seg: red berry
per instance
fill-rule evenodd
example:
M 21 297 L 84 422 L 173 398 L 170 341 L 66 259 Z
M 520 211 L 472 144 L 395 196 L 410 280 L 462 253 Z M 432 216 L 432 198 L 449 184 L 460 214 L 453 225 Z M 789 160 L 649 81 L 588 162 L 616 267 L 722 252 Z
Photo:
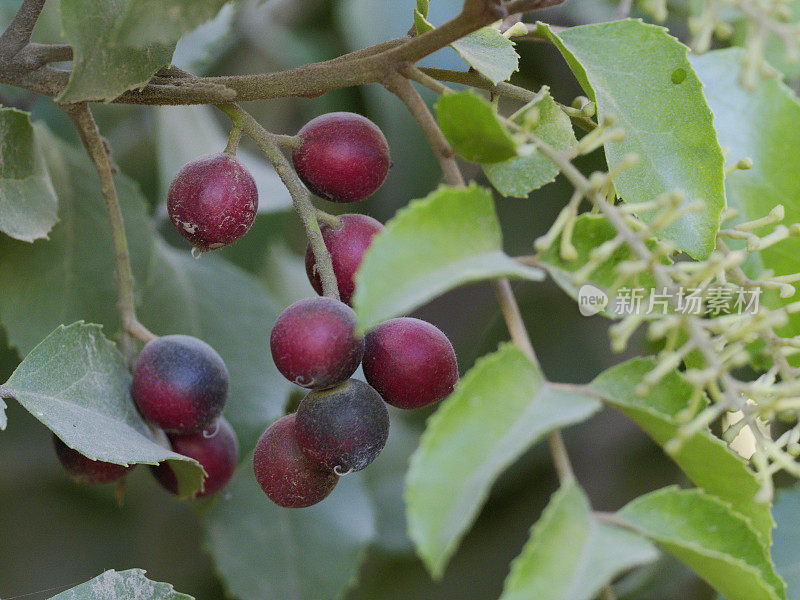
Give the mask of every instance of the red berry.
M 287 379 L 305 388 L 323 388 L 332 386 L 345 380 L 356 370 L 363 354 L 364 341 L 355 334 L 355 314 L 351 308 L 341 302 L 326 297 L 305 298 L 287 307 L 278 317 L 272 330 L 270 342 L 273 359 L 278 369 Z
M 197 497 L 208 496 L 218 491 L 226 485 L 234 473 L 239 458 L 238 438 L 229 423 L 221 416 L 216 423 L 216 429 L 212 432 L 197 432 L 186 434 L 172 434 L 168 436 L 172 450 L 177 453 L 197 460 L 206 472 L 203 491 L 198 493 Z M 173 470 L 166 461 L 150 468 L 155 477 L 163 487 L 174 494 L 178 494 L 178 482 Z
M 293 162 L 298 175 L 314 194 L 333 201 L 345 203 L 362 200 L 376 191 L 386 178 L 390 164 L 389 148 L 383 133 L 374 123 L 361 115 L 345 112 L 336 112 L 322 115 L 310 121 L 298 132 L 303 144 L 293 152 Z
M 233 157 L 226 154 L 203 156 L 183 166 L 171 184 L 168 194 L 168 212 L 172 223 L 182 236 L 195 247 L 204 251 L 216 249 L 229 244 L 245 234 L 253 223 L 258 208 L 258 194 L 256 184 L 249 172 Z
M 458 379 L 458 368 L 454 350 L 448 339 L 438 328 L 422 320 L 404 317 L 390 320 L 381 324 L 366 335 L 363 369 L 367 382 L 379 392 L 386 402 L 400 408 L 419 408 L 441 400 L 452 392 Z
M 267 496 L 278 505 L 289 508 L 300 508 L 310 506 L 319 502 L 329 495 L 337 483 L 338 478 L 333 471 L 325 469 L 308 459 L 302 452 L 295 439 L 295 414 L 290 414 L 273 423 L 262 435 L 256 446 L 253 461 L 254 470 L 257 481 Z
M 53 434 L 52 438 L 58 459 L 69 476 L 76 481 L 83 483 L 92 483 L 96 484 L 113 482 L 124 476 L 137 465 L 124 466 L 97 460 L 93 460 L 66 445 L 60 438 Z
M 223 360 L 213 348 L 201 340 L 187 335 L 169 335 L 149 341 L 140 353 L 133 374 L 132 395 L 141 413 L 147 420 L 168 432 L 185 433 L 196 431 L 208 427 L 220 416 L 226 402 L 228 387 L 228 372 Z
M 378 221 L 368 216 L 356 214 L 346 214 L 339 217 L 342 222 L 342 226 L 336 229 L 325 225 L 321 226 L 322 235 L 326 246 L 330 253 L 341 299 L 345 303 L 350 305 L 355 288 L 355 274 L 361 264 L 364 253 L 369 246 L 374 236 L 385 228 Z M 321 280 L 315 269 L 316 262 L 309 244 L 306 253 L 305 262 L 308 278 L 317 293 L 322 295 L 323 291 Z
M 389 415 L 381 396 L 367 384 L 357 380 L 351 379 L 340 385 L 329 389 L 310 392 L 299 405 L 296 415 L 295 432 L 297 442 L 305 454 L 315 462 L 340 474 L 364 469 L 376 458 L 386 444 L 389 430 Z

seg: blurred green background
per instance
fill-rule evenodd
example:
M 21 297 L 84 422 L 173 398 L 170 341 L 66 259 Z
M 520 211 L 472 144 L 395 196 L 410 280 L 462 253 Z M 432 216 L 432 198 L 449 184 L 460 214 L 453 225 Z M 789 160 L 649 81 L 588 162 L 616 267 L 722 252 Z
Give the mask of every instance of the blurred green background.
M 154 483 L 146 469 L 139 468 L 131 475 L 124 506 L 118 508 L 110 488 L 78 486 L 65 479 L 52 450 L 49 431 L 13 402 L 9 402 L 8 429 L 0 434 L 0 598 L 47 598 L 64 588 L 85 581 L 106 569 L 145 568 L 152 579 L 170 582 L 179 590 L 205 600 L 225 597 L 211 560 L 202 545 L 202 532 L 193 508 L 174 500 Z M 511 560 L 517 555 L 557 483 L 546 450 L 541 444 L 527 453 L 502 477 L 440 583 L 431 581 L 405 539 L 399 503 L 405 459 L 414 446 L 427 414 L 394 415 L 391 447 L 364 476 L 371 478 L 377 504 L 396 507 L 381 514 L 380 539 L 370 550 L 348 600 L 430 599 L 481 600 L 498 597 Z M 275 0 L 262 3 L 243 2 L 180 43 L 175 61 L 201 74 L 236 74 L 277 70 L 325 59 L 406 33 L 416 0 Z M 389 140 L 394 165 L 385 186 L 371 199 L 347 210 L 367 213 L 384 222 L 410 200 L 425 195 L 438 184 L 439 170 L 418 129 L 399 102 L 378 86 L 335 91 L 317 99 L 282 99 L 253 103 L 247 107 L 269 130 L 293 134 L 311 117 L 336 109 L 363 113 L 380 125 Z M 202 128 L 225 127 L 226 123 L 206 108 L 153 109 L 110 105 L 96 107 L 96 114 L 121 170 L 138 181 L 165 236 L 178 247 L 189 248 L 163 224 L 163 189 L 183 160 L 166 150 L 176 136 L 185 136 L 179 145 L 197 155 L 218 151 L 217 139 Z M 608 410 L 565 433 L 578 476 L 597 510 L 614 510 L 641 493 L 680 480 L 678 471 L 645 436 L 618 414 Z M 604 319 L 580 317 L 575 304 L 553 284 L 515 285 L 524 316 L 547 377 L 556 381 L 585 382 L 624 357 L 610 352 Z M 224 257 L 248 271 L 285 302 L 313 293 L 300 264 L 305 244 L 295 215 L 281 211 L 261 216 L 249 235 L 223 252 Z M 452 292 L 421 309 L 417 315 L 438 325 L 454 341 L 462 373 L 507 336 L 488 285 L 474 285 Z M 524 200 L 497 198 L 497 208 L 504 228 L 506 252 L 513 255 L 530 253 L 534 239 L 545 232 L 571 191 L 560 179 Z M 712 597 L 707 587 L 678 564 L 666 558 L 621 584 L 621 598 L 696 599 Z M 555 98 L 567 104 L 581 92 L 558 54 L 545 43 L 521 43 L 522 67 L 514 82 L 532 89 L 549 84 Z M 0 86 L 0 102 L 29 110 L 63 138 L 76 140 L 69 122 L 51 102 Z M 609 19 L 616 4 L 602 0 L 575 0 L 535 16 L 555 24 L 570 25 Z M 57 2 L 50 2 L 35 33 L 38 41 L 61 40 Z M 5 380 L 20 360 L 0 332 L 0 382 Z M 434 0 L 430 18 L 437 24 L 458 12 L 461 0 Z M 457 54 L 446 49 L 424 61 L 428 65 L 464 69 Z M 262 193 L 261 203 L 285 207 L 286 193 L 279 186 Z M 0 27 L 9 19 L 20 2 L 0 2 Z M 601 166 L 599 155 L 585 158 L 580 166 L 589 172 Z M 342 207 L 319 201 L 321 208 L 340 213 Z M 482 179 L 473 165 L 464 165 L 467 173 Z

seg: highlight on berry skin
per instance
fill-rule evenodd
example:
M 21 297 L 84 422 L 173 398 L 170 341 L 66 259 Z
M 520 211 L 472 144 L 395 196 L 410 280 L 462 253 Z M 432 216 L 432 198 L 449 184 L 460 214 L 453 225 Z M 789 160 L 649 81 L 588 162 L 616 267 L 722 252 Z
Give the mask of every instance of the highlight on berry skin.
M 334 202 L 347 203 L 360 201 L 370 196 L 383 184 L 391 164 L 388 144 L 382 132 L 372 121 L 358 114 L 347 112 L 332 112 L 317 117 L 307 123 L 297 134 L 303 143 L 292 154 L 294 167 L 299 177 L 312 193 Z

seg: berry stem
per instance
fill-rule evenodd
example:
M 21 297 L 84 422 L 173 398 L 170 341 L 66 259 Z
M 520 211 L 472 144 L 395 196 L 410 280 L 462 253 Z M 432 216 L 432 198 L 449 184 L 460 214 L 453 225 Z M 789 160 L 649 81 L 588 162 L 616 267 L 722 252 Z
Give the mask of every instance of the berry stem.
M 324 242 L 317 218 L 317 211 L 311 201 L 309 192 L 303 185 L 280 148 L 275 135 L 265 129 L 248 113 L 235 104 L 222 104 L 217 107 L 231 118 L 234 123 L 239 122 L 242 127 L 242 131 L 254 140 L 272 165 L 291 195 L 294 207 L 302 222 L 316 262 L 316 267 L 321 279 L 324 295 L 339 300 L 340 298 L 336 279 L 330 254 Z
M 422 129 L 425 136 L 435 153 L 441 166 L 445 180 L 449 185 L 460 187 L 465 185 L 465 181 L 455 159 L 453 150 L 424 101 L 411 82 L 395 70 L 386 75 L 382 81 L 383 85 L 403 102 Z M 500 278 L 492 282 L 505 321 L 513 342 L 518 346 L 534 365 L 539 368 L 538 360 L 524 324 L 513 291 L 507 278 Z M 574 473 L 560 430 L 554 430 L 548 436 L 548 442 L 559 479 L 563 483 L 574 478 Z
M 123 353 L 130 361 L 136 356 L 135 339 L 145 343 L 157 337 L 138 321 L 135 308 L 134 283 L 123 217 L 114 183 L 112 166 L 107 146 L 92 115 L 87 103 L 72 104 L 62 106 L 73 122 L 88 154 L 94 163 L 101 183 L 101 190 L 107 209 L 116 266 L 116 275 L 118 287 L 118 304 L 121 320 Z
M 328 213 L 318 208 L 316 210 L 316 215 L 317 221 L 329 226 L 334 229 L 338 229 L 342 227 L 343 222 L 339 216 Z
M 230 132 L 227 144 L 224 152 L 231 156 L 235 156 L 242 136 L 242 130 L 240 126 L 234 125 Z

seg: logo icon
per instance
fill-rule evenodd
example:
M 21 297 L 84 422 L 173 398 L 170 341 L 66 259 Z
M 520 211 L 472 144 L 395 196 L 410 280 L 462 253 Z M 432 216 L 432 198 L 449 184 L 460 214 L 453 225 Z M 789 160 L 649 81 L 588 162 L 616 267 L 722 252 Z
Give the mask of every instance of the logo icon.
M 598 287 L 591 284 L 583 284 L 578 291 L 578 307 L 582 316 L 592 316 L 597 314 L 603 310 L 608 306 L 609 300 L 607 293 Z

